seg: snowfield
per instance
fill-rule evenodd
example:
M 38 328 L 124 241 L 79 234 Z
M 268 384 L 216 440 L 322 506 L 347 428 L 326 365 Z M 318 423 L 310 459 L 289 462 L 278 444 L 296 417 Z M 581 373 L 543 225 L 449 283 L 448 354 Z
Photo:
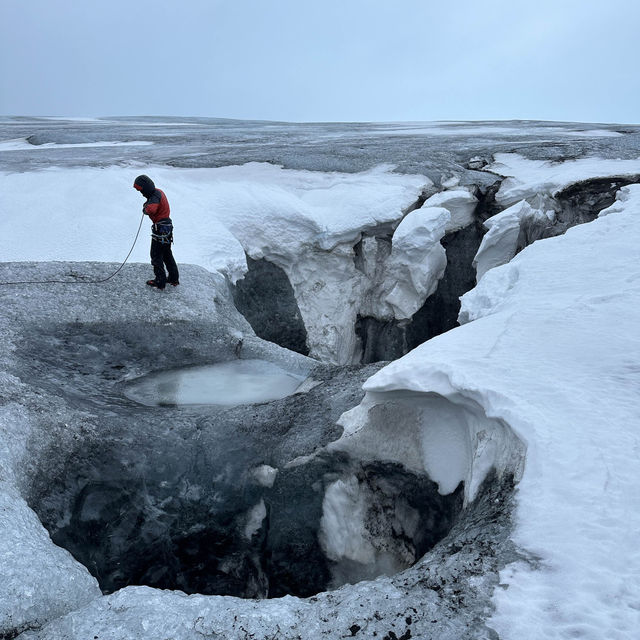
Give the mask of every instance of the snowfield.
M 400 320 L 410 317 L 436 288 L 448 260 L 440 243 L 446 232 L 472 223 L 475 195 L 456 181 L 440 192 L 425 175 L 395 173 L 389 165 L 350 174 L 285 169 L 262 163 L 216 168 L 181 169 L 163 166 L 90 167 L 0 174 L 0 206 L 5 224 L 3 263 L 30 262 L 15 266 L 0 263 L 0 280 L 67 276 L 68 262 L 83 261 L 93 278 L 109 274 L 125 256 L 136 232 L 142 200 L 131 186 L 136 175 L 146 172 L 168 195 L 176 228 L 175 257 L 185 268 L 180 289 L 163 293 L 143 289 L 145 267 L 133 263 L 104 289 L 74 283 L 61 294 L 51 288 L 0 286 L 3 309 L 0 360 L 7 369 L 0 374 L 6 393 L 0 411 L 0 636 L 32 640 L 244 638 L 393 637 L 523 640 L 632 640 L 640 630 L 640 184 L 623 187 L 595 221 L 570 228 L 564 235 L 533 242 L 514 257 L 521 221 L 550 222 L 554 215 L 546 206 L 559 190 L 588 178 L 640 175 L 640 160 L 585 158 L 554 163 L 500 152 L 485 169 L 505 177 L 495 200 L 505 211 L 492 218 L 478 260 L 478 284 L 461 299 L 460 326 L 432 339 L 377 372 L 364 383 L 364 399 L 340 416 L 343 434 L 315 452 L 344 452 L 359 460 L 396 464 L 435 480 L 441 495 L 450 495 L 464 481 L 464 506 L 470 510 L 486 479 L 516 479 L 508 552 L 496 552 L 495 562 L 485 559 L 485 539 L 477 550 L 469 533 L 463 545 L 444 543 L 403 574 L 350 585 L 306 599 L 289 596 L 269 600 L 193 595 L 134 585 L 103 597 L 94 579 L 71 555 L 53 544 L 25 499 L 32 462 L 57 435 L 39 431 L 39 422 L 55 415 L 56 432 L 64 440 L 69 421 L 69 447 L 95 417 L 9 373 L 25 349 L 20 327 L 127 321 L 132 326 L 216 324 L 211 339 L 231 354 L 245 346 L 308 374 L 312 361 L 259 340 L 232 306 L 226 282 L 235 282 L 247 272 L 246 256 L 268 259 L 287 273 L 307 329 L 312 356 L 333 364 L 351 364 L 357 351 L 353 330 L 363 296 L 380 318 Z M 328 557 L 363 563 L 375 555 L 365 527 L 365 504 L 356 483 L 338 479 L 325 491 L 321 544 Z M 380 227 L 390 232 L 391 251 L 384 265 L 368 251 L 367 233 Z M 457 575 L 471 605 L 435 588 L 435 577 Z M 147 221 L 130 262 L 148 263 Z M 265 517 L 265 503 L 257 503 L 246 526 L 249 539 Z M 354 246 L 363 239 L 364 268 L 354 260 Z M 621 134 L 596 128 L 589 133 L 607 140 Z M 375 270 L 379 277 L 373 296 L 365 279 Z M 17 151 L 28 144 L 19 139 L 4 143 Z M 475 553 L 473 567 L 456 554 Z M 301 455 L 290 464 L 303 464 L 314 455 Z M 269 472 L 271 485 L 279 469 L 263 465 Z

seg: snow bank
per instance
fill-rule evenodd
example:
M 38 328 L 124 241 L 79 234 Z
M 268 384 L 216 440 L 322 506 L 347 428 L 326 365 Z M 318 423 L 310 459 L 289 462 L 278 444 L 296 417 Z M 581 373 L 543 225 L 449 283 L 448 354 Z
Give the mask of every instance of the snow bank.
M 496 610 L 490 623 L 504 640 L 551 638 L 631 638 L 637 633 L 640 562 L 636 533 L 640 528 L 640 498 L 637 490 L 640 411 L 640 306 L 631 302 L 640 299 L 640 185 L 623 189 L 616 203 L 595 222 L 570 229 L 566 235 L 533 243 L 507 264 L 488 271 L 475 289 L 462 298 L 461 322 L 472 321 L 419 347 L 370 378 L 365 385 L 367 394 L 361 405 L 342 417 L 345 433 L 335 446 L 365 456 L 396 460 L 408 466 L 427 470 L 446 492 L 463 478 L 468 499 L 490 465 L 517 471 L 518 442 L 526 443 L 527 457 L 517 496 L 516 524 L 513 538 L 524 558 L 507 566 L 501 574 L 501 586 L 494 594 Z
M 627 210 L 632 211 L 640 211 L 640 189 L 635 185 L 623 187 L 616 193 L 616 201 L 608 208 L 601 210 L 598 216 L 599 218 L 616 213 L 623 213 Z
M 440 241 L 444 235 L 451 218 L 449 211 L 443 208 L 424 207 L 412 212 L 405 217 L 393 234 L 391 255 L 385 264 L 383 288 L 390 290 L 383 300 L 393 308 L 393 317 L 400 320 L 411 318 L 434 291 L 446 267 L 446 252 Z
M 424 177 L 394 174 L 387 165 L 359 174 L 348 174 L 287 170 L 269 164 L 251 163 L 245 165 L 210 169 L 181 169 L 166 167 L 127 167 L 56 169 L 23 174 L 5 173 L 1 177 L 3 187 L 0 198 L 8 232 L 6 260 L 113 261 L 124 258 L 135 233 L 143 200 L 132 187 L 134 177 L 144 171 L 168 194 L 176 227 L 176 253 L 182 261 L 222 272 L 234 281 L 245 272 L 244 250 L 255 258 L 268 256 L 285 260 L 312 246 L 328 251 L 342 243 L 355 243 L 364 228 L 399 220 L 403 209 L 413 203 L 429 180 Z M 132 255 L 132 261 L 147 262 L 148 246 L 140 241 Z M 53 233 L 57 241 L 51 242 Z
M 496 153 L 493 163 L 483 169 L 506 177 L 496 195 L 496 201 L 503 207 L 507 207 L 521 200 L 541 194 L 551 196 L 574 183 L 594 178 L 613 176 L 631 176 L 640 174 L 640 158 L 631 160 L 609 159 L 591 157 L 559 162 L 540 160 L 531 160 L 515 153 Z
M 522 434 L 531 443 L 527 466 L 519 491 L 518 525 L 513 539 L 541 563 L 539 568 L 522 562 L 509 566 L 500 578 L 510 588 L 496 593 L 495 627 L 504 638 L 536 637 L 571 638 L 634 637 L 639 623 L 637 595 L 640 591 L 640 557 L 632 532 L 640 528 L 640 499 L 637 492 L 640 353 L 640 309 L 631 302 L 640 296 L 640 186 L 625 187 L 610 211 L 593 223 L 572 229 L 563 237 L 536 243 L 507 265 L 487 273 L 476 289 L 463 298 L 462 317 L 481 318 L 474 326 L 502 321 L 513 327 L 494 347 L 492 358 L 504 358 L 519 334 L 523 336 L 513 357 L 509 383 L 521 407 L 519 413 L 529 413 L 530 427 Z
M 523 200 L 485 221 L 483 226 L 489 231 L 483 237 L 482 241 L 473 261 L 476 271 L 476 281 L 480 280 L 486 271 L 492 268 L 509 262 L 516 254 L 518 250 L 524 248 L 531 236 L 535 234 L 535 230 L 542 231 L 552 223 L 555 218 L 554 210 L 545 211 L 534 208 L 525 200 Z
M 469 225 L 474 221 L 474 212 L 478 202 L 477 198 L 471 194 L 468 190 L 461 188 L 457 188 L 440 192 L 433 195 L 426 200 L 423 207 L 442 207 L 448 210 L 451 216 L 446 228 L 446 233 L 456 231 Z

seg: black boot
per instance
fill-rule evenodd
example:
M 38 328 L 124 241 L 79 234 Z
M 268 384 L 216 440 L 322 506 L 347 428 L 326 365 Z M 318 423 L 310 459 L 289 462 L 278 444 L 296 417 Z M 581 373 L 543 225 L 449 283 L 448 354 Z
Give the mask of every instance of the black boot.
M 159 284 L 155 279 L 153 280 L 149 280 L 145 283 L 149 286 L 162 290 L 165 288 L 165 284 Z

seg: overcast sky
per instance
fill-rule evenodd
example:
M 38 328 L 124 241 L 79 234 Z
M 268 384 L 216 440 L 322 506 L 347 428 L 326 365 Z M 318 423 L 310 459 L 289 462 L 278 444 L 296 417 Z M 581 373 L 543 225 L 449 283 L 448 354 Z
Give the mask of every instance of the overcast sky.
M 0 0 L 0 113 L 7 115 L 102 116 L 117 115 L 185 115 L 299 121 L 350 121 L 524 119 L 640 123 L 640 2 L 636 0 L 133 0 Z

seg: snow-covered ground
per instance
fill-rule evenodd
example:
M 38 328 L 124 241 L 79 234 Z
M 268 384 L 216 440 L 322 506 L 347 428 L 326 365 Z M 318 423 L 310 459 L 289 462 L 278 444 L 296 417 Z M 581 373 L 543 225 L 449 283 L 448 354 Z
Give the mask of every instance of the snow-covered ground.
M 364 403 L 343 416 L 344 436 L 331 446 L 371 459 L 398 462 L 429 473 L 447 494 L 463 479 L 469 501 L 492 465 L 519 477 L 512 536 L 520 557 L 503 568 L 486 623 L 504 640 L 635 638 L 640 628 L 640 555 L 636 538 L 640 527 L 640 303 L 640 186 L 623 187 L 616 202 L 595 221 L 569 230 L 565 235 L 536 242 L 501 267 L 485 260 L 478 286 L 462 298 L 461 326 L 432 340 L 381 370 L 366 382 Z M 116 262 L 124 258 L 137 229 L 141 197 L 130 187 L 136 174 L 147 173 L 169 194 L 176 228 L 175 254 L 179 262 L 196 264 L 235 280 L 246 271 L 245 252 L 254 258 L 267 257 L 287 272 L 308 324 L 317 328 L 318 354 L 351 353 L 338 334 L 322 334 L 322 326 L 347 324 L 355 318 L 353 248 L 364 229 L 398 224 L 404 212 L 432 182 L 425 175 L 396 175 L 387 166 L 351 174 L 288 170 L 262 163 L 214 169 L 181 169 L 159 166 L 62 169 L 0 175 L 0 204 L 5 224 L 3 261 L 91 260 Z M 54 623 L 43 638 L 78 638 L 119 614 L 119 637 L 140 637 L 148 623 L 149 637 L 160 638 L 161 629 L 149 620 L 156 608 L 168 613 L 178 627 L 188 618 L 209 633 L 227 631 L 219 601 L 132 589 L 94 600 L 86 608 Z M 495 199 L 503 208 L 530 198 L 532 205 L 516 205 L 518 212 L 536 211 L 537 197 L 551 198 L 559 189 L 588 178 L 640 174 L 640 159 L 615 160 L 592 157 L 555 163 L 498 153 L 487 169 L 507 177 Z M 432 290 L 432 282 L 402 260 L 418 255 L 437 271 L 443 262 L 438 242 L 451 220 L 468 220 L 471 195 L 452 183 L 458 199 L 440 196 L 406 217 L 395 240 L 408 246 L 389 272 L 407 281 L 415 275 L 412 292 Z M 295 633 L 306 633 L 303 621 L 314 604 L 288 597 L 281 601 L 238 605 L 255 629 L 295 623 Z M 368 604 L 370 591 L 401 598 L 387 582 L 359 587 Z M 147 262 L 147 238 L 142 237 L 131 260 Z M 12 424 L 26 419 L 18 404 L 4 410 Z M 422 253 L 408 240 L 419 235 L 431 249 Z M 39 297 L 38 289 L 15 290 L 14 297 Z M 591 129 L 588 134 L 604 138 L 617 137 L 609 130 Z M 188 304 L 168 295 L 188 317 Z M 50 291 L 41 300 L 54 308 Z M 19 516 L 25 520 L 30 513 L 24 504 Z M 4 342 L 8 354 L 13 348 L 9 335 Z M 499 261 L 511 259 L 510 248 Z

